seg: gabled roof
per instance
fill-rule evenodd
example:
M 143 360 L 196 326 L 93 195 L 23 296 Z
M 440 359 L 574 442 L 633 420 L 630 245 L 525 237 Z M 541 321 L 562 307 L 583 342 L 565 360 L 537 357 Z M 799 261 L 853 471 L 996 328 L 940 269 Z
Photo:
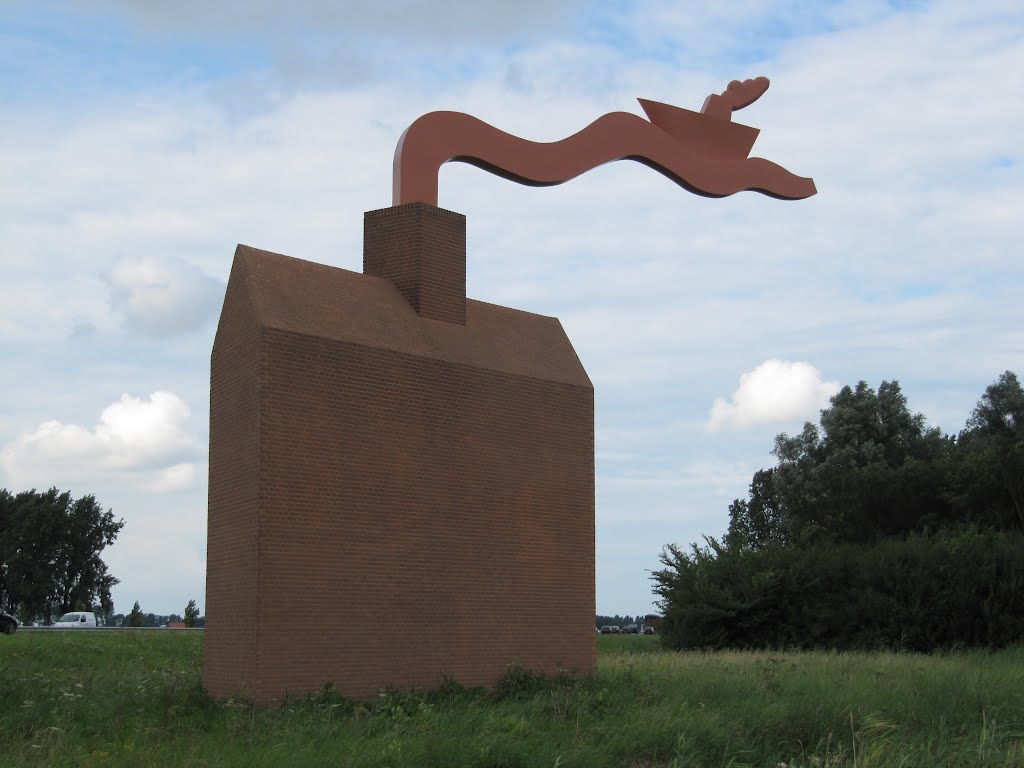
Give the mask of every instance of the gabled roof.
M 240 245 L 236 249 L 230 282 L 243 281 L 259 326 L 436 359 L 592 389 L 592 385 L 558 319 L 468 299 L 464 326 L 423 318 L 417 314 L 390 280 Z

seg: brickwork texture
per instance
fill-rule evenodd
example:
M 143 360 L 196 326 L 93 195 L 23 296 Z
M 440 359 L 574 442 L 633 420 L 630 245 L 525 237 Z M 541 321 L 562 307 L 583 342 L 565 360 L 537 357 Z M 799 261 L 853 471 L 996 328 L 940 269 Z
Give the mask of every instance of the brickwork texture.
M 494 685 L 511 663 L 550 673 L 594 673 L 594 389 L 557 319 L 465 299 L 465 217 L 420 203 L 365 214 L 364 275 L 239 245 L 236 251 L 211 359 L 210 472 L 204 686 L 213 697 L 245 696 L 261 703 L 317 690 L 329 681 L 350 697 L 371 697 L 384 687 L 438 686 L 446 676 L 467 685 Z

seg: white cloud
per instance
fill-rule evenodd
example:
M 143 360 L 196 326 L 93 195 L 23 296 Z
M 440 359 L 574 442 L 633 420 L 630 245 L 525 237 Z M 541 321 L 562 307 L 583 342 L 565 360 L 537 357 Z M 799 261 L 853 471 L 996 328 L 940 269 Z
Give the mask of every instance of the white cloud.
M 201 329 L 217 314 L 224 290 L 223 285 L 200 270 L 175 257 L 156 258 L 146 256 L 121 259 L 104 278 L 109 285 L 112 307 L 123 316 L 124 324 L 128 329 L 149 335 L 162 337 Z
M 809 417 L 817 410 L 827 405 L 830 397 L 839 391 L 840 385 L 834 381 L 823 381 L 820 372 L 813 366 L 804 362 L 793 362 L 771 359 L 741 375 L 739 385 L 730 400 L 716 398 L 712 406 L 707 427 L 708 431 L 716 431 L 725 426 L 741 428 L 762 424 L 787 421 Z
M 173 392 L 157 391 L 144 400 L 126 394 L 103 410 L 98 424 L 91 429 L 54 420 L 45 421 L 33 429 L 24 432 L 0 451 L 0 464 L 12 486 L 20 488 L 90 484 L 103 477 L 118 476 L 130 485 L 158 492 L 183 490 L 192 487 L 198 474 L 195 462 L 204 452 L 197 439 L 183 429 L 190 415 L 189 407 Z
M 145 488 L 158 493 L 171 492 L 190 489 L 194 486 L 197 476 L 197 468 L 195 463 L 189 462 L 182 462 L 158 471 L 153 479 L 146 484 Z

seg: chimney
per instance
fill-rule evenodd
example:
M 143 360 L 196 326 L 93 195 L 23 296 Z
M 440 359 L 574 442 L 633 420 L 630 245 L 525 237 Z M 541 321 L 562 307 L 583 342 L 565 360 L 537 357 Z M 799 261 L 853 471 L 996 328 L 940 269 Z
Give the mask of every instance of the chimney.
M 466 219 L 464 215 L 427 204 L 416 202 L 364 213 L 363 274 L 390 279 L 414 309 L 421 317 L 465 326 L 466 280 Z

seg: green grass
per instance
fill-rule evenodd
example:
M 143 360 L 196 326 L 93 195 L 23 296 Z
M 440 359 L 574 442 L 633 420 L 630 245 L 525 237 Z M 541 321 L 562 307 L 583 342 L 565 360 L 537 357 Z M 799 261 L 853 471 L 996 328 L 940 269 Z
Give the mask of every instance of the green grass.
M 929 656 L 885 653 L 772 652 L 664 653 L 652 637 L 606 636 L 598 638 L 599 672 L 595 680 L 579 682 L 538 678 L 521 670 L 511 672 L 497 692 L 466 690 L 452 684 L 434 692 L 384 693 L 370 702 L 351 702 L 330 690 L 262 712 L 241 701 L 215 705 L 204 696 L 200 682 L 203 637 L 200 633 L 22 633 L 0 638 L 0 759 L 5 766 L 500 766 L 757 767 L 818 768 L 897 766 L 1016 766 L 1024 768 L 1024 645 L 996 653 L 970 652 Z

